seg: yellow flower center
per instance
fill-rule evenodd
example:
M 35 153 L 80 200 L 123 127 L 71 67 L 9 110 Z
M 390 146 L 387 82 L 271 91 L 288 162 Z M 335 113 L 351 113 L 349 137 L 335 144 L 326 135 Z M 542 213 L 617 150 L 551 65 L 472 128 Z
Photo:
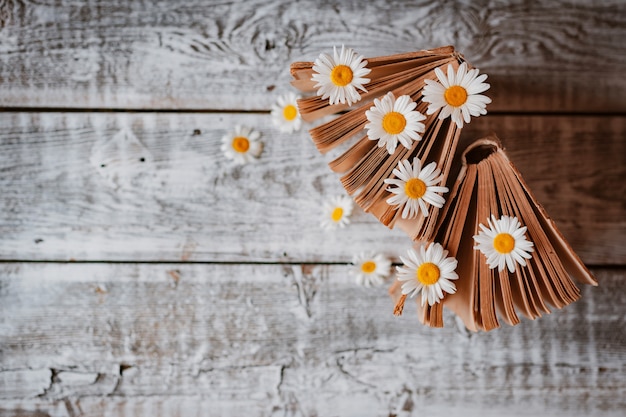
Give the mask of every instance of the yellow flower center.
M 444 93 L 444 98 L 448 104 L 454 107 L 459 107 L 466 103 L 468 95 L 466 89 L 458 85 L 454 85 L 446 89 Z
M 235 151 L 239 153 L 243 153 L 247 152 L 250 146 L 249 140 L 245 137 L 239 136 L 234 138 L 232 142 L 232 146 Z
M 440 275 L 440 270 L 438 266 L 433 263 L 428 262 L 420 265 L 416 272 L 416 277 L 418 281 L 424 285 L 432 285 L 438 282 Z
M 289 104 L 285 106 L 283 110 L 283 114 L 284 118 L 288 121 L 292 121 L 296 118 L 298 114 L 297 110 L 295 106 L 291 104 Z
M 350 67 L 343 65 L 337 65 L 331 70 L 330 78 L 333 84 L 340 87 L 344 87 L 352 81 L 353 77 L 353 73 Z
M 425 183 L 421 180 L 417 178 L 410 178 L 406 183 L 404 189 L 406 194 L 408 198 L 413 199 L 418 199 L 422 197 L 426 192 L 427 187 Z
M 493 241 L 494 248 L 498 253 L 503 254 L 507 254 L 511 252 L 515 247 L 515 240 L 511 234 L 505 233 L 501 233 L 496 235 Z
M 343 208 L 339 207 L 336 207 L 331 214 L 331 219 L 335 222 L 337 222 L 341 220 L 343 216 Z
M 369 274 L 375 271 L 376 267 L 376 263 L 372 261 L 365 261 L 361 266 L 362 273 L 363 272 Z
M 382 126 L 385 131 L 389 134 L 397 134 L 401 133 L 404 129 L 406 125 L 406 119 L 403 114 L 393 111 L 388 113 L 383 117 Z

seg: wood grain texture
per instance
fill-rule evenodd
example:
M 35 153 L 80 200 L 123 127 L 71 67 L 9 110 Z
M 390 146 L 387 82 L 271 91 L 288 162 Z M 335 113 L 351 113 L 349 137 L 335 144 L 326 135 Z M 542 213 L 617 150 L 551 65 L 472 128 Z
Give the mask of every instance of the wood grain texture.
M 445 319 L 452 326 L 442 329 L 425 329 L 409 311 L 401 318 L 394 318 L 385 288 L 365 289 L 355 286 L 344 265 L 292 265 L 88 264 L 4 263 L 0 268 L 0 416 L 195 416 L 247 415 L 256 416 L 385 416 L 390 415 L 483 416 L 619 416 L 626 406 L 623 357 L 625 353 L 624 313 L 614 306 L 624 306 L 623 269 L 594 269 L 601 286 L 583 288 L 583 299 L 536 321 L 525 320 L 515 328 L 505 327 L 486 334 L 470 334 L 450 316 Z M 10 384 L 21 380 L 19 389 Z
M 444 417 L 622 417 L 626 411 L 626 324 L 624 282 L 626 275 L 626 43 L 626 8 L 621 0 L 568 0 L 324 1 L 252 0 L 248 1 L 0 0 L 0 351 L 0 417 L 188 417 L 192 416 L 325 417 Z M 386 288 L 366 289 L 356 286 L 345 265 L 355 253 L 371 249 L 395 258 L 411 244 L 406 235 L 380 225 L 373 216 L 356 210 L 348 228 L 326 233 L 319 226 L 322 201 L 344 191 L 327 164 L 335 155 L 319 156 L 306 131 L 288 135 L 273 129 L 268 111 L 279 94 L 290 90 L 289 63 L 313 58 L 343 43 L 370 57 L 452 44 L 489 77 L 490 115 L 473 120 L 464 130 L 461 146 L 495 131 L 536 196 L 599 280 L 599 287 L 582 287 L 583 299 L 538 320 L 481 334 L 470 333 L 446 310 L 444 329 L 423 328 L 409 303 L 402 318 L 394 318 Z M 258 163 L 234 167 L 220 152 L 221 137 L 238 123 L 260 129 L 265 147 Z M 133 113 L 133 108 L 158 111 Z
M 271 127 L 269 115 L 241 114 L 5 113 L 0 115 L 0 187 L 1 260 L 113 260 L 178 261 L 347 262 L 358 251 L 375 250 L 395 256 L 411 244 L 407 237 L 398 230 L 388 230 L 372 216 L 357 210 L 348 228 L 327 233 L 319 227 L 322 202 L 330 196 L 343 193 L 338 177 L 325 165 L 333 156 L 319 156 L 306 132 L 291 135 L 281 134 Z M 466 128 L 464 143 L 495 130 L 500 135 L 510 155 L 539 199 L 585 262 L 592 264 L 621 264 L 626 258 L 626 221 L 624 215 L 626 190 L 623 179 L 626 175 L 626 117 L 569 117 L 494 116 L 476 119 Z M 223 157 L 219 147 L 221 137 L 238 122 L 260 129 L 266 146 L 257 164 L 235 167 Z
M 175 1 L 129 2 L 124 0 L 58 1 L 36 1 L 11 0 L 0 2 L 0 106 L 110 108 L 225 109 L 269 109 L 278 93 L 288 90 L 289 62 L 313 59 L 334 45 L 347 44 L 368 57 L 454 44 L 475 66 L 490 75 L 492 104 L 489 111 L 604 112 L 625 112 L 626 81 L 622 75 L 626 67 L 626 16 L 622 0 L 588 1 L 579 0 L 559 1 L 398 1 L 390 5 L 384 0 L 368 2 L 336 1 L 292 1 L 286 0 L 233 2 Z

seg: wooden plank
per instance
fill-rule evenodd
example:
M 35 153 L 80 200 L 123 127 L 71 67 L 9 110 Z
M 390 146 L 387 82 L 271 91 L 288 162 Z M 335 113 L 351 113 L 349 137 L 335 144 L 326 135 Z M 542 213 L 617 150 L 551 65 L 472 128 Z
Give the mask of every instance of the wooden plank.
M 354 253 L 372 249 L 394 256 L 411 244 L 399 230 L 388 230 L 368 214 L 357 210 L 349 227 L 329 233 L 320 228 L 321 203 L 330 196 L 344 193 L 337 176 L 326 165 L 332 156 L 319 156 L 305 131 L 290 136 L 273 130 L 268 115 L 238 114 L 0 113 L 0 187 L 1 260 L 94 260 L 177 261 L 348 262 Z M 626 166 L 626 117 L 569 117 L 495 116 L 476 119 L 468 127 L 464 142 L 496 130 L 535 193 L 583 259 L 590 264 L 621 264 L 626 258 L 624 205 Z M 225 160 L 219 148 L 221 137 L 238 122 L 260 129 L 266 146 L 257 164 L 235 167 Z
M 24 398 L 35 397 L 39 395 L 45 394 L 46 390 L 50 383 L 52 373 L 50 369 L 23 369 L 13 370 L 12 369 L 0 371 L 0 391 L 3 398 Z
M 322 202 L 330 196 L 344 192 L 341 185 L 314 148 L 305 131 L 295 135 L 278 134 L 272 127 L 268 115 L 219 114 L 215 115 L 178 114 L 59 114 L 20 113 L 0 115 L 8 124 L 2 125 L 2 169 L 3 233 L 0 246 L 11 250 L 0 255 L 5 259 L 147 260 L 236 261 L 345 260 L 348 253 L 368 249 L 390 251 L 408 246 L 409 240 L 399 231 L 391 232 L 364 213 L 355 213 L 350 229 L 326 232 L 320 228 Z M 265 146 L 260 162 L 253 165 L 235 166 L 224 158 L 220 149 L 221 137 L 239 122 L 261 129 Z M 129 128 L 135 137 L 125 140 Z
M 4 263 L 0 270 L 0 415 L 99 416 L 151 415 L 155 416 L 232 415 L 290 415 L 295 416 L 328 415 L 355 416 L 374 415 L 495 416 L 499 415 L 596 416 L 619 416 L 626 406 L 623 356 L 625 352 L 624 316 L 615 312 L 626 300 L 622 287 L 626 269 L 594 269 L 600 287 L 584 287 L 582 300 L 535 321 L 523 320 L 520 325 L 471 335 L 446 311 L 444 329 L 429 329 L 420 325 L 409 307 L 403 317 L 395 318 L 385 288 L 365 289 L 356 286 L 343 265 L 89 264 Z M 37 372 L 50 377 L 48 382 L 32 380 L 17 393 L 1 381 L 18 372 Z
M 313 59 L 334 45 L 347 44 L 366 56 L 378 56 L 452 44 L 485 73 L 490 74 L 492 111 L 603 112 L 625 112 L 626 81 L 622 75 L 626 67 L 626 17 L 622 0 L 595 2 L 579 0 L 529 2 L 525 0 L 503 2 L 497 1 L 395 2 L 392 8 L 383 0 L 356 4 L 342 2 L 324 7 L 313 1 L 295 2 L 285 0 L 208 3 L 197 0 L 137 2 L 114 0 L 76 3 L 70 0 L 33 2 L 15 1 L 0 3 L 2 42 L 0 49 L 0 106 L 111 108 L 229 109 L 269 109 L 277 94 L 289 90 L 289 62 Z
M 319 411 L 329 416 L 356 417 L 400 416 L 405 417 L 426 415 L 434 417 L 499 417 L 504 415 L 512 417 L 533 417 L 539 415 L 550 417 L 588 417 L 590 412 L 595 417 L 623 417 L 623 409 L 614 406 L 614 399 L 623 397 L 624 392 L 618 389 L 602 398 L 596 395 L 585 406 L 585 410 L 575 409 L 571 404 L 580 404 L 587 392 L 564 389 L 550 392 L 549 406 L 537 405 L 536 391 L 518 395 L 518 399 L 512 400 L 505 389 L 498 393 L 491 393 L 487 398 L 500 398 L 497 404 L 485 404 L 483 395 L 477 392 L 450 394 L 450 400 L 440 400 L 432 394 L 412 394 L 408 391 L 395 398 L 389 398 L 388 406 L 378 406 L 365 394 L 343 393 L 344 399 L 341 404 L 334 403 L 325 404 L 322 397 L 313 395 L 311 401 L 320 400 L 312 407 L 305 406 L 299 409 L 300 404 L 293 402 L 283 405 L 256 407 L 254 401 L 250 400 L 235 403 L 197 396 L 111 397 L 88 397 L 77 400 L 9 400 L 3 405 L 11 409 L 0 408 L 0 417 L 130 417 L 143 416 L 166 417 L 218 417 L 226 415 L 307 417 Z M 461 404 L 461 398 L 467 402 Z M 30 410 L 47 410 L 42 412 Z

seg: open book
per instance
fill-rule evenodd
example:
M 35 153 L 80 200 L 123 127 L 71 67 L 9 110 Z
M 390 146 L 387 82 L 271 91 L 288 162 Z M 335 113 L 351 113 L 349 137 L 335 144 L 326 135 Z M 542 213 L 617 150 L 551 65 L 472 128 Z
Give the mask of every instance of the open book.
M 442 309 L 444 305 L 456 313 L 471 331 L 490 330 L 499 326 L 498 314 L 507 324 L 514 325 L 520 322 L 517 312 L 533 319 L 550 312 L 549 305 L 560 308 L 580 298 L 580 291 L 569 277 L 573 277 L 580 283 L 598 285 L 594 278 L 571 248 L 525 184 L 519 172 L 508 159 L 495 135 L 474 142 L 462 154 L 462 168 L 437 224 L 434 241 L 440 243 L 458 261 L 456 287 L 456 294 L 446 294 L 438 304 L 418 306 L 420 319 L 423 323 L 433 327 L 443 327 Z M 528 257 L 512 264 L 513 268 L 490 268 L 487 256 L 476 248 L 480 239 L 475 238 L 497 219 L 504 217 L 518 219 L 527 229 L 525 234 L 532 243 L 528 245 Z M 396 312 L 401 313 L 406 297 L 400 296 L 400 286 L 397 281 L 389 291 L 397 301 Z
M 297 101 L 302 118 L 306 121 L 312 121 L 331 114 L 342 113 L 332 120 L 312 129 L 310 133 L 314 143 L 320 152 L 324 153 L 352 139 L 354 143 L 342 154 L 329 164 L 332 170 L 342 174 L 341 181 L 344 187 L 362 209 L 373 214 L 384 224 L 391 227 L 399 223 L 412 239 L 426 239 L 432 236 L 440 207 L 431 204 L 428 208 L 409 219 L 403 217 L 402 210 L 388 203 L 389 193 L 385 179 L 395 179 L 394 172 L 400 161 L 419 159 L 422 167 L 434 161 L 440 174 L 439 185 L 445 185 L 457 145 L 461 129 L 449 118 L 440 119 L 441 110 L 428 115 L 423 120 L 424 129 L 420 140 L 413 141 L 409 147 L 399 146 L 391 153 L 375 141 L 369 139 L 364 130 L 368 121 L 366 112 L 372 108 L 372 100 L 382 98 L 390 91 L 395 98 L 407 95 L 418 106 L 414 109 L 425 116 L 429 104 L 422 99 L 426 80 L 437 80 L 435 69 L 440 68 L 445 71 L 449 64 L 455 71 L 466 60 L 450 46 L 435 49 L 367 59 L 370 81 L 363 86 L 367 91 L 352 108 L 347 103 L 330 105 L 328 100 L 318 96 L 308 97 Z M 315 93 L 315 83 L 312 79 L 314 62 L 296 62 L 291 65 L 292 85 L 304 92 Z

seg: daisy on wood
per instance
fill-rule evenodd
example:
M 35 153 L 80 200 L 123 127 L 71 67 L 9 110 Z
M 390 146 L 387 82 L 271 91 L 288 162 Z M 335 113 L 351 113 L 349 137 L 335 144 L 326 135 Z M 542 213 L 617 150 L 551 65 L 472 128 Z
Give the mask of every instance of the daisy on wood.
M 447 77 L 439 67 L 434 70 L 439 81 L 425 80 L 426 85 L 423 90 L 423 101 L 429 103 L 427 114 L 432 114 L 442 108 L 439 119 L 444 119 L 451 115 L 458 128 L 462 128 L 464 123 L 470 123 L 470 116 L 478 116 L 486 114 L 486 105 L 491 103 L 491 99 L 481 93 L 489 89 L 490 85 L 482 82 L 487 78 L 486 74 L 479 75 L 478 69 L 467 70 L 467 65 L 464 61 L 455 73 L 453 66 L 449 64 L 447 68 Z
M 272 122 L 280 131 L 288 133 L 300 130 L 302 123 L 301 117 L 297 105 L 297 100 L 301 97 L 293 93 L 288 93 L 278 97 L 276 104 L 273 105 L 271 110 Z
M 421 292 L 422 296 L 421 302 L 422 306 L 427 302 L 431 306 L 440 301 L 444 296 L 444 292 L 451 294 L 456 293 L 456 286 L 452 281 L 459 278 L 455 271 L 458 261 L 452 257 L 447 257 L 448 251 L 443 249 L 442 245 L 435 243 L 427 244 L 422 242 L 417 250 L 413 248 L 409 249 L 406 258 L 399 256 L 404 265 L 397 267 L 398 276 L 397 279 L 402 282 L 402 294 L 411 297 L 415 296 Z
M 254 159 L 259 157 L 263 148 L 263 143 L 259 141 L 260 137 L 260 133 L 250 128 L 242 126 L 236 126 L 233 132 L 231 132 L 222 137 L 222 141 L 221 150 L 227 158 L 232 160 L 237 164 L 245 164 L 253 161 Z
M 425 132 L 425 126 L 421 121 L 427 118 L 419 112 L 414 110 L 417 105 L 408 95 L 402 95 L 396 99 L 392 92 L 388 92 L 382 99 L 374 99 L 374 106 L 365 112 L 368 123 L 364 126 L 367 130 L 367 135 L 370 140 L 378 140 L 378 147 L 386 146 L 388 153 L 393 155 L 399 142 L 409 150 L 414 140 L 418 141 L 422 139 L 419 133 Z
M 325 202 L 323 208 L 323 217 L 320 226 L 327 230 L 333 230 L 337 228 L 342 228 L 349 224 L 350 222 L 349 218 L 352 213 L 354 203 L 350 197 L 341 195 L 334 197 Z
M 505 264 L 511 273 L 515 272 L 515 263 L 517 262 L 522 266 L 526 266 L 526 259 L 530 259 L 533 256 L 529 253 L 533 251 L 533 242 L 527 240 L 525 234 L 527 230 L 526 226 L 522 227 L 517 217 L 503 216 L 497 220 L 492 214 L 491 219 L 488 219 L 489 227 L 479 224 L 481 231 L 473 237 L 477 245 L 473 248 L 479 250 L 487 257 L 487 263 L 491 269 L 498 267 L 499 272 L 505 269 Z
M 392 171 L 396 178 L 385 179 L 384 183 L 394 186 L 386 189 L 394 195 L 386 200 L 388 204 L 403 209 L 401 214 L 402 218 L 416 218 L 421 208 L 421 212 L 424 217 L 428 216 L 428 204 L 441 208 L 445 202 L 445 199 L 437 193 L 446 193 L 449 191 L 447 187 L 437 185 L 443 180 L 440 169 L 437 168 L 434 161 L 422 168 L 421 161 L 415 156 L 412 166 L 407 159 L 398 162 L 398 167 Z
M 366 67 L 367 62 L 363 57 L 350 48 L 346 48 L 342 45 L 340 53 L 338 53 L 336 47 L 333 47 L 333 56 L 323 53 L 316 59 L 312 68 L 314 73 L 311 80 L 316 82 L 317 95 L 324 99 L 329 98 L 330 105 L 337 104 L 344 104 L 351 105 L 359 101 L 361 97 L 357 89 L 367 92 L 363 85 L 368 83 L 370 79 L 364 77 L 372 71 Z
M 383 284 L 385 280 L 390 274 L 391 261 L 382 254 L 366 253 L 361 253 L 355 256 L 354 255 L 349 273 L 355 276 L 356 283 L 365 287 L 379 286 Z

